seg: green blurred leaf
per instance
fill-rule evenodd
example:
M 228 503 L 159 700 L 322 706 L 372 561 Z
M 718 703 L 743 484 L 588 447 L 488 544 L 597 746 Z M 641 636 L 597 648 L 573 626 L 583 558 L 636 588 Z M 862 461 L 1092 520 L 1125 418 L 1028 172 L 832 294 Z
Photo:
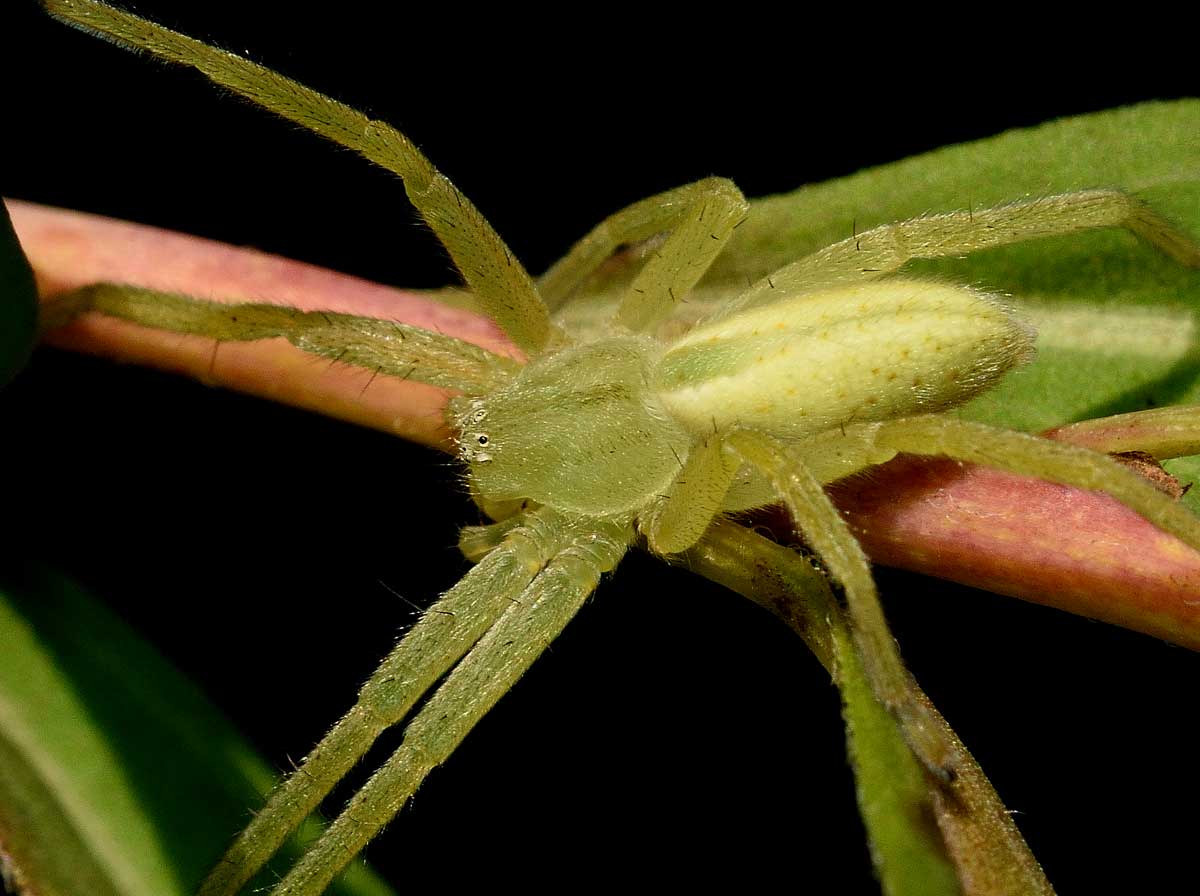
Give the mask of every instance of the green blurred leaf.
M 0 203 L 0 386 L 9 381 L 26 363 L 36 340 L 38 300 L 32 270 L 20 246 L 6 208 Z
M 47 572 L 25 570 L 0 577 L 0 818 L 0 843 L 10 877 L 40 896 L 189 896 L 275 777 L 207 700 L 125 625 L 71 583 Z M 362 867 L 354 867 L 333 891 L 349 896 L 385 896 L 393 891 Z

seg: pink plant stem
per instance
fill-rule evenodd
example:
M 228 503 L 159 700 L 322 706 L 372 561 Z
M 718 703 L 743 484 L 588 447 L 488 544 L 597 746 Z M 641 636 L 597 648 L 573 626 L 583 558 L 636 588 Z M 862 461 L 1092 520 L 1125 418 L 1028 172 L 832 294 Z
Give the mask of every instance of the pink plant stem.
M 933 575 L 1104 620 L 1200 650 L 1200 555 L 1108 497 L 955 462 L 901 457 L 864 478 L 837 485 L 831 492 L 874 561 Z M 445 307 L 425 297 L 266 254 L 134 224 L 12 201 L 9 208 L 44 298 L 97 281 L 122 282 L 220 301 L 263 301 L 393 319 L 447 334 L 519 357 L 492 323 L 471 313 Z M 54 345 L 171 371 L 386 431 L 420 442 L 448 447 L 450 434 L 444 419 L 445 391 L 380 376 L 318 360 L 279 340 L 215 345 L 211 340 L 166 333 L 91 315 L 52 335 Z
M 34 269 L 41 298 L 48 299 L 72 289 L 102 281 L 131 284 L 215 301 L 280 303 L 306 310 L 325 310 L 392 319 L 455 336 L 499 352 L 518 355 L 493 323 L 473 313 L 448 308 L 428 298 L 269 254 L 114 219 L 8 200 L 14 226 Z M 216 351 L 213 340 L 163 332 L 92 314 L 52 334 L 48 341 L 56 346 L 164 370 L 382 430 L 420 443 L 447 446 L 451 437 L 443 415 L 447 392 L 423 384 L 397 380 L 317 359 L 279 339 L 248 343 L 223 343 Z
M 1161 532 L 1127 507 L 1104 495 L 943 459 L 901 457 L 873 471 L 869 478 L 840 483 L 830 491 L 873 562 L 924 573 L 1117 624 L 1200 650 L 1200 554 L 1171 535 Z

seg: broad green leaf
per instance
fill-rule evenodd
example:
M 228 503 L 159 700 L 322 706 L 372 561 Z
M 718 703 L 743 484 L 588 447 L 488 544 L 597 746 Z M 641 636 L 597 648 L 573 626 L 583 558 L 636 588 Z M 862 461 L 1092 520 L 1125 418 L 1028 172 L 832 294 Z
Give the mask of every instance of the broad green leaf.
M 983 207 L 1081 189 L 1117 187 L 1132 193 L 1200 241 L 1200 99 L 1147 104 L 1065 119 L 930 153 L 755 202 L 751 216 L 711 272 L 708 284 L 734 286 L 766 274 L 790 260 L 875 226 L 924 214 Z M 1102 231 L 1040 240 L 978 253 L 967 258 L 910 264 L 912 273 L 942 276 L 1009 296 L 1040 330 L 1037 360 L 969 408 L 970 417 L 1025 429 L 1040 429 L 1066 421 L 1200 399 L 1196 314 L 1200 306 L 1200 273 L 1173 262 L 1125 231 Z
M 24 571 L 0 578 L 0 818 L 0 849 L 18 892 L 46 896 L 189 896 L 275 776 L 202 696 L 123 623 L 65 579 L 48 573 Z M 354 867 L 334 890 L 347 896 L 385 896 L 392 891 L 362 867 Z
M 1166 405 L 1200 402 L 1199 272 L 1176 263 L 1125 231 L 1107 230 L 1046 239 L 981 252 L 965 258 L 911 263 L 906 272 L 968 283 L 1008 297 L 1039 332 L 1037 358 L 963 410 L 970 419 L 1031 431 L 1080 420 Z M 930 213 L 982 207 L 1081 189 L 1116 187 L 1130 192 L 1200 242 L 1200 99 L 1145 104 L 1066 119 L 936 151 L 753 203 L 753 213 L 711 271 L 705 285 L 730 292 L 798 257 L 878 225 Z M 1200 479 L 1200 461 L 1173 461 L 1171 471 L 1185 480 Z M 1189 495 L 1195 509 L 1200 510 L 1200 499 Z
M 1200 183 L 1200 99 L 1154 102 L 1067 118 L 973 142 L 951 146 L 780 195 L 753 200 L 753 212 L 711 271 L 707 282 L 738 284 L 765 274 L 802 255 L 878 225 L 923 214 L 999 204 L 1078 189 L 1117 187 L 1134 192 L 1176 223 L 1196 233 L 1200 220 L 1196 199 Z M 1033 253 L 1060 259 L 1042 273 L 1046 281 L 1066 284 L 1086 272 L 1076 269 L 1074 254 L 1089 259 L 1099 247 L 1133 246 L 1133 237 L 1119 235 L 1088 246 L 1093 237 L 1072 236 L 1069 241 L 1085 240 L 1080 252 L 1061 258 L 1062 245 Z M 1030 260 L 1007 257 L 1015 250 L 1006 248 L 971 259 L 971 272 L 1038 272 L 1027 269 Z M 1086 263 L 1095 277 L 1097 258 Z
M 31 268 L 21 249 L 6 208 L 0 203 L 0 386 L 12 378 L 28 359 L 36 338 L 38 299 Z

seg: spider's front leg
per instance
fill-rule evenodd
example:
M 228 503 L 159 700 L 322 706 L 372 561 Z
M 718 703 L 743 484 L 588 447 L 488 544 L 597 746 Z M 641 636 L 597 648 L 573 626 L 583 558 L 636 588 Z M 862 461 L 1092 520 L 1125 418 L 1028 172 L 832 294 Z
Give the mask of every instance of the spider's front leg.
M 425 613 L 361 689 L 358 702 L 275 792 L 226 853 L 200 889 L 202 896 L 232 896 L 263 866 L 289 833 L 310 813 L 386 729 L 400 722 L 425 692 L 450 669 L 450 674 L 408 726 L 401 747 L 359 792 L 329 829 L 279 885 L 276 893 L 317 895 L 400 809 L 431 769 L 442 763 L 474 725 L 516 681 L 572 617 L 597 584 L 600 575 L 616 566 L 632 540 L 629 525 L 567 517 L 546 508 L 533 512 L 455 586 Z
M 505 384 L 520 367 L 515 361 L 465 341 L 399 322 L 324 311 L 304 311 L 276 304 L 213 302 L 182 295 L 126 285 L 102 283 L 72 291 L 44 303 L 40 322 L 43 332 L 66 325 L 82 314 L 92 312 L 154 329 L 215 340 L 214 353 L 222 342 L 239 342 L 283 338 L 304 352 L 381 375 L 416 381 L 469 394 L 482 394 Z
M 362 788 L 323 835 L 273 891 L 280 896 L 319 896 L 336 876 L 397 813 L 431 770 L 445 761 L 484 714 L 503 696 L 563 629 L 598 584 L 600 576 L 614 568 L 634 540 L 629 521 L 561 520 L 559 529 L 571 532 L 568 542 L 518 595 L 500 595 L 509 605 L 482 638 L 456 666 L 407 727 L 402 745 Z M 386 675 L 377 674 L 363 691 L 373 688 L 384 695 L 393 688 Z M 506 550 L 502 546 L 488 557 Z
M 41 0 L 49 13 L 69 24 L 100 35 L 120 45 L 150 53 L 163 60 L 194 67 L 212 81 L 293 122 L 354 151 L 402 178 L 410 201 L 442 242 L 486 315 L 497 322 L 518 347 L 528 354 L 542 349 L 555 333 L 548 314 L 528 273 L 480 212 L 400 131 L 260 65 L 95 0 Z

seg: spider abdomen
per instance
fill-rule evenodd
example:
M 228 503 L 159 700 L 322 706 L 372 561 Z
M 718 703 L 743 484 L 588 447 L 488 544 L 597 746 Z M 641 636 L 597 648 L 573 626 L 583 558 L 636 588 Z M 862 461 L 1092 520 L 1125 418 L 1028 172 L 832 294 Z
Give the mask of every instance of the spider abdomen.
M 829 289 L 775 302 L 697 327 L 669 347 L 656 371 L 657 395 L 672 415 L 696 432 L 740 426 L 762 429 L 785 436 L 803 436 L 854 422 L 866 422 L 941 410 L 964 402 L 990 386 L 1032 352 L 1033 332 L 993 299 L 966 288 L 928 281 L 888 280 L 875 283 Z

